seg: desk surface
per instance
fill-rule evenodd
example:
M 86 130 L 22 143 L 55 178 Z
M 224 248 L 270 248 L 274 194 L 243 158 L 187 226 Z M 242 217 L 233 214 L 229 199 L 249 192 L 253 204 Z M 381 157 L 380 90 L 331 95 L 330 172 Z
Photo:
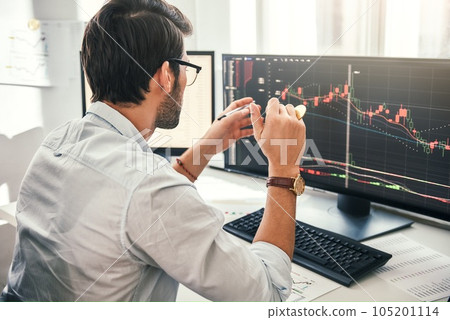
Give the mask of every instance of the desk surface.
M 200 194 L 207 190 L 215 190 L 217 195 L 206 192 L 205 197 L 206 201 L 224 211 L 226 215 L 226 222 L 236 218 L 246 212 L 252 212 L 264 206 L 266 197 L 259 197 L 257 193 L 265 194 L 265 180 L 219 170 L 207 168 L 196 183 Z M 417 299 L 398 288 L 372 274 L 371 274 L 349 288 L 342 286 L 314 300 L 316 301 L 417 301 Z M 439 228 L 416 221 L 411 227 L 396 231 L 419 243 L 445 255 L 450 257 L 450 247 L 448 243 L 450 233 L 447 229 Z M 297 199 L 297 219 L 301 220 L 305 212 L 316 214 L 323 214 L 325 219 L 328 213 L 317 209 L 318 199 L 321 205 L 336 205 L 336 195 L 308 188 L 302 196 Z M 252 191 L 251 197 L 244 200 L 240 195 L 236 195 L 238 200 L 233 200 L 233 194 L 223 194 L 217 187 L 218 180 L 239 185 Z M 177 301 L 205 301 L 204 298 L 184 287 L 180 287 Z M 301 274 L 303 268 L 293 263 L 292 270 Z M 211 188 L 212 183 L 216 184 L 215 188 Z
M 248 212 L 254 211 L 264 206 L 265 202 L 265 181 L 262 179 L 249 177 L 214 169 L 207 168 L 196 183 L 199 192 L 206 201 L 224 211 L 227 222 L 239 217 Z M 316 301 L 417 301 L 414 297 L 374 275 L 370 275 L 349 288 L 342 286 L 316 299 Z M 445 255 L 450 257 L 450 247 L 448 243 L 450 233 L 447 229 L 439 228 L 421 223 L 415 222 L 411 227 L 398 231 L 409 238 L 419 243 Z M 297 207 L 297 218 L 301 220 L 302 215 L 306 212 L 317 214 L 324 214 L 325 219 L 327 213 L 317 211 L 317 202 L 323 204 L 327 202 L 331 205 L 336 203 L 336 195 L 307 188 L 304 194 L 298 198 Z M 206 299 L 183 286 L 180 286 L 177 301 L 206 301 Z M 0 207 L 0 220 L 5 220 L 15 226 L 16 224 L 14 216 L 15 208 L 15 203 Z M 225 186 L 221 189 L 221 182 L 234 184 L 246 189 L 245 195 L 236 193 L 232 190 L 224 190 Z M 301 274 L 303 268 L 293 263 L 292 270 Z

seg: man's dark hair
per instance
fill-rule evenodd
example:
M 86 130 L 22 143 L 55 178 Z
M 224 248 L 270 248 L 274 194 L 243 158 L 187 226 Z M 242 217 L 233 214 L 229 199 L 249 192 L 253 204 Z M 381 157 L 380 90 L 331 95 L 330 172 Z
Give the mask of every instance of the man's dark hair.
M 156 72 L 163 62 L 170 58 L 181 58 L 184 51 L 184 36 L 192 34 L 192 26 L 189 20 L 175 7 L 162 0 L 111 0 L 105 4 L 89 22 L 85 30 L 82 44 L 81 57 L 86 76 L 93 93 L 91 101 L 105 100 L 114 103 L 129 103 L 140 104 L 144 98 L 144 94 L 149 91 L 149 82 Z M 179 66 L 171 62 L 170 66 L 178 79 L 179 71 Z

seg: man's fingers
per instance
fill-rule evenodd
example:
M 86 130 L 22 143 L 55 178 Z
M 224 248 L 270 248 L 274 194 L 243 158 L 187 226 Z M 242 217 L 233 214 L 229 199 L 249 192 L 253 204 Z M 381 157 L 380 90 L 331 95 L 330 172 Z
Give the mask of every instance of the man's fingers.
M 271 114 L 277 114 L 279 113 L 280 105 L 279 100 L 276 98 L 271 98 L 268 102 L 266 109 L 266 111 L 265 111 L 268 117 Z
M 295 116 L 295 110 L 292 104 L 288 104 L 287 106 L 286 104 L 286 110 L 289 116 Z
M 248 97 L 233 101 L 224 111 L 224 113 L 226 113 L 238 108 L 246 105 L 247 104 L 251 104 L 249 103 L 253 102 L 253 98 L 249 97 Z
M 261 136 L 261 134 L 263 130 L 264 125 L 263 124 L 263 120 L 261 116 L 260 109 L 253 103 L 250 104 L 250 109 L 251 119 L 253 126 L 254 135 L 257 140 L 259 140 Z

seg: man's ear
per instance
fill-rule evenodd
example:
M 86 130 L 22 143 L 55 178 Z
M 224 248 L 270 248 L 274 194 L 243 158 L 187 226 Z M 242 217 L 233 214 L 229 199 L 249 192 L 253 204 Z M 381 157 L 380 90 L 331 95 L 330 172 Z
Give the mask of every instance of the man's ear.
M 158 75 L 156 80 L 165 92 L 169 93 L 171 92 L 172 84 L 174 79 L 174 75 L 171 69 L 168 61 L 165 61 L 162 65 L 158 70 L 155 76 Z

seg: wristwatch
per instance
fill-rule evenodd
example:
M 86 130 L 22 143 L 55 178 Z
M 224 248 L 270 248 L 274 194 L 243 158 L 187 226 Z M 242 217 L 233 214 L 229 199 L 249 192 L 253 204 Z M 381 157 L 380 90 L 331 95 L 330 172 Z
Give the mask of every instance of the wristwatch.
M 298 174 L 296 178 L 292 177 L 291 178 L 283 177 L 271 177 L 267 178 L 266 183 L 266 187 L 273 186 L 284 188 L 286 188 L 293 192 L 296 196 L 300 196 L 304 191 L 305 187 L 305 182 L 303 178 L 302 178 L 300 174 Z

